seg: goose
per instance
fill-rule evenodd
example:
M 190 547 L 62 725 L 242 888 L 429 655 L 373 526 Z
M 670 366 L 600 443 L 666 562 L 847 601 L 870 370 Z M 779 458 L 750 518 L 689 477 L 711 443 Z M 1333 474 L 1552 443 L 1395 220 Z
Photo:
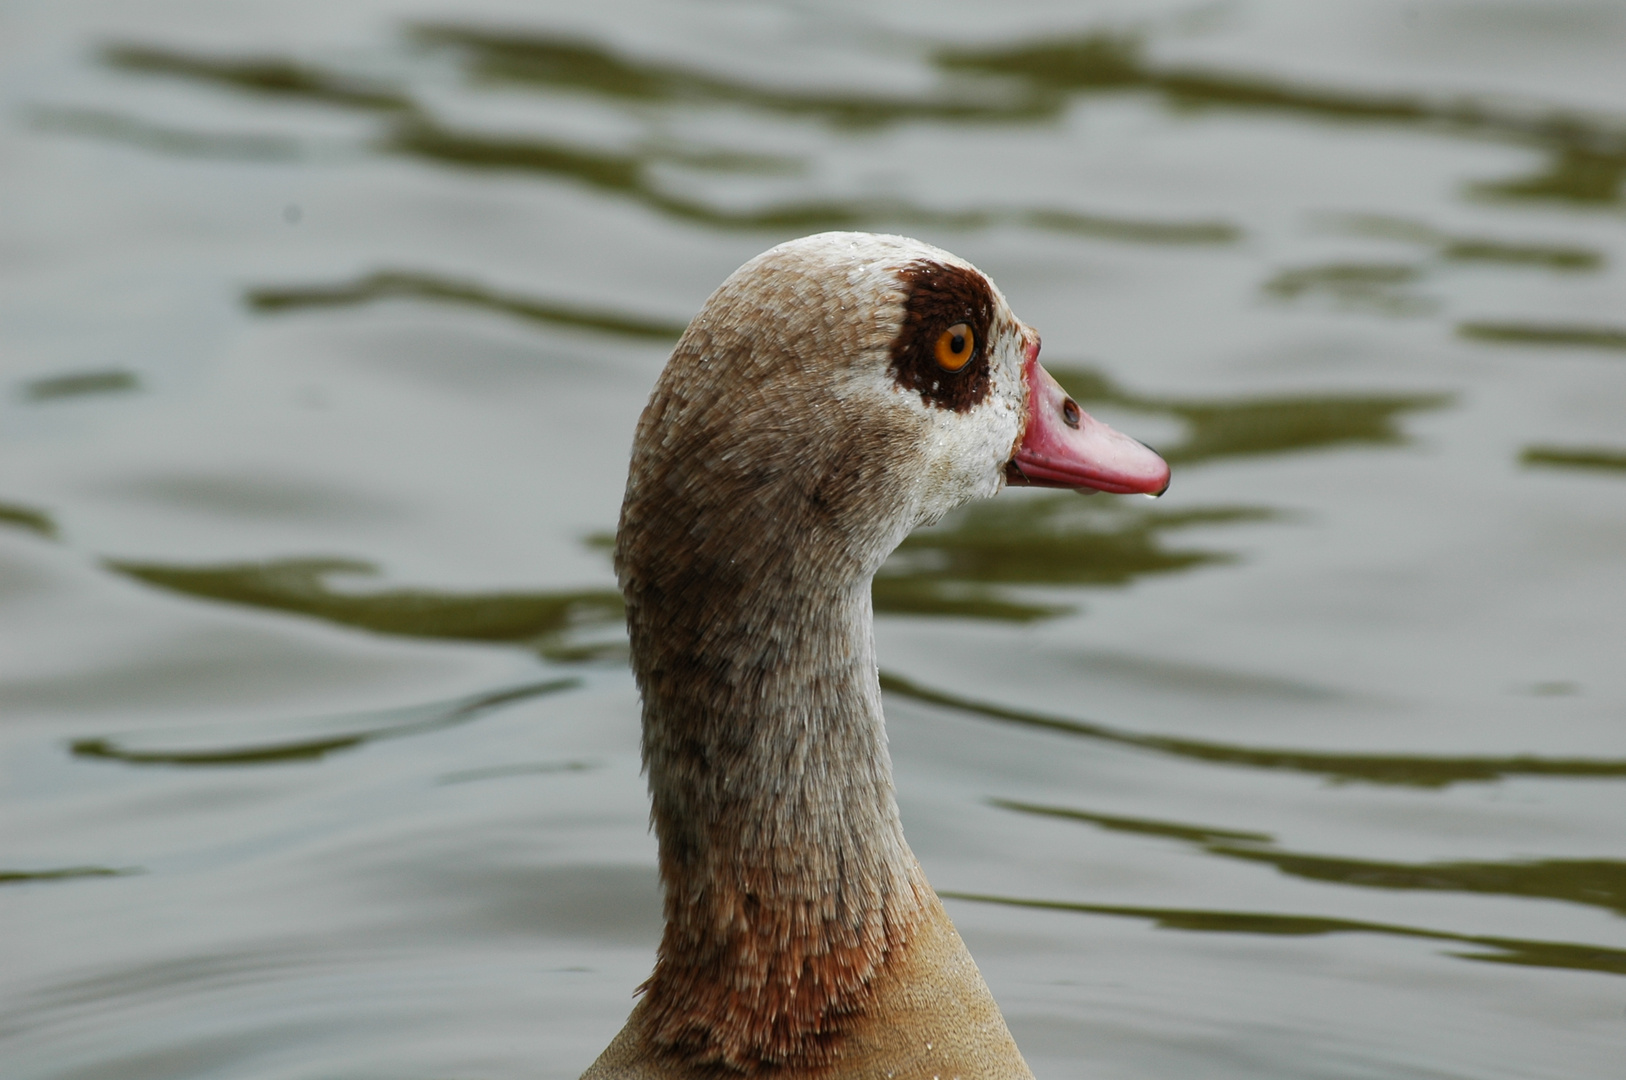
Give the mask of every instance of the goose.
M 997 1005 L 902 833 L 883 723 L 870 590 L 873 573 L 913 528 L 1010 484 L 1161 495 L 1170 469 L 1154 451 L 1086 415 L 1038 362 L 1039 336 L 1014 316 L 997 286 L 968 262 L 916 239 L 834 231 L 782 243 L 744 264 L 711 295 L 678 342 L 637 425 L 614 553 L 642 706 L 642 753 L 651 799 L 666 920 L 654 967 L 625 1025 L 582 1080 L 717 1080 L 728 1077 L 866 1080 L 1032 1080 Z

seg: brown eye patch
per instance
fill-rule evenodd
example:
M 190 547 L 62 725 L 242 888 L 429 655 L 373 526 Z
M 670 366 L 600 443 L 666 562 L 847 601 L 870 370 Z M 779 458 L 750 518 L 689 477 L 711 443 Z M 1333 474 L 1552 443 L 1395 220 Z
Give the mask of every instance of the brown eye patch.
M 986 350 L 994 309 L 993 294 L 985 278 L 975 271 L 922 260 L 897 271 L 907 290 L 904 321 L 891 348 L 891 368 L 897 386 L 918 392 L 927 405 L 965 413 L 986 398 L 992 387 Z M 955 336 L 951 331 L 962 326 L 969 331 L 962 342 L 972 350 L 969 359 L 951 355 L 960 366 L 952 369 L 939 359 L 940 344 L 952 345 Z

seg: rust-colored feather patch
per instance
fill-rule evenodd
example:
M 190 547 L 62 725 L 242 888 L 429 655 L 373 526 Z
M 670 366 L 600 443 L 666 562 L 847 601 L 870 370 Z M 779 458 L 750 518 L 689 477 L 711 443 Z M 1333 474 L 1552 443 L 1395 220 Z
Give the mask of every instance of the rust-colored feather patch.
M 808 1071 L 831 1067 L 840 1062 L 843 1039 L 866 1014 L 881 968 L 905 946 L 924 906 L 912 880 L 906 896 L 890 896 L 877 906 L 862 904 L 850 910 L 835 893 L 812 900 L 787 900 L 767 873 L 756 873 L 761 889 L 713 881 L 697 888 L 693 881 L 667 879 L 667 924 L 654 973 L 641 989 L 647 996 L 645 1037 L 654 1045 L 694 1066 L 712 1066 L 721 1074 L 752 1076 L 780 1067 Z

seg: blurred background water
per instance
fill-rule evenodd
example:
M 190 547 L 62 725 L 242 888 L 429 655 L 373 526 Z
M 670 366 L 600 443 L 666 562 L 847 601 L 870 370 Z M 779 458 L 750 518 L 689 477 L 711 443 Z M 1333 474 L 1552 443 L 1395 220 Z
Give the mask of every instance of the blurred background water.
M 22 1078 L 574 1078 L 620 1027 L 658 936 L 657 888 L 609 543 L 636 414 L 680 327 L 728 271 L 776 241 L 831 227 L 908 232 L 974 260 L 1045 337 L 1047 363 L 1092 411 L 1161 447 L 1177 467 L 1163 501 L 1013 491 L 912 537 L 877 579 L 878 639 L 905 827 L 1040 1077 L 1607 1078 L 1626 1055 L 1626 52 L 1626 3 L 1559 0 L 1151 3 L 337 2 L 3 0 L 0 40 L 0 1075 Z

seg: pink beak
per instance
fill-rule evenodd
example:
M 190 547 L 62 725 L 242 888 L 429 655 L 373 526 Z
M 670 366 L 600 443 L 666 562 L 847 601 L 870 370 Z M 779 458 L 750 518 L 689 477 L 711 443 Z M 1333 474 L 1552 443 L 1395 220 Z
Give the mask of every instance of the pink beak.
M 1085 414 L 1038 361 L 1039 344 L 1035 338 L 1027 347 L 1024 368 L 1028 390 L 1029 413 L 1026 430 L 1007 469 L 1007 483 L 1017 485 L 1097 490 L 1120 494 L 1141 493 L 1156 496 L 1166 491 L 1170 481 L 1170 467 L 1155 451 Z

